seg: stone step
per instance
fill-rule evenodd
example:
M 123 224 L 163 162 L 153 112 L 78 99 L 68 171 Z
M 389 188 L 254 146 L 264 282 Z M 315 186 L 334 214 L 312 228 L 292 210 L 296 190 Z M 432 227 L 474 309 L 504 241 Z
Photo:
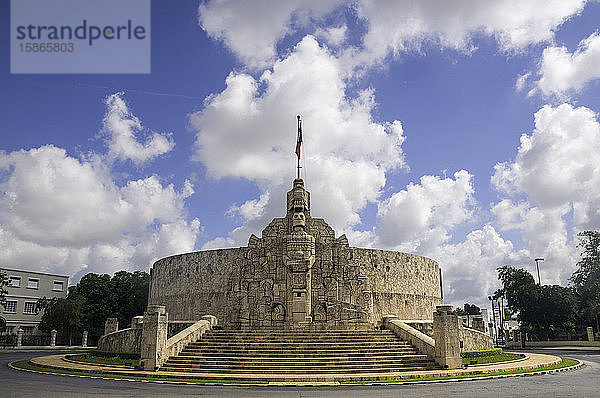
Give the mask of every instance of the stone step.
M 202 348 L 190 347 L 185 348 L 182 353 L 196 354 L 201 353 L 241 353 L 254 354 L 262 352 L 272 354 L 283 354 L 287 353 L 294 354 L 299 354 L 312 353 L 319 354 L 328 353 L 348 355 L 357 354 L 355 355 L 373 354 L 409 354 L 417 351 L 411 347 L 396 348 L 398 347 L 373 347 L 366 349 L 355 348 L 349 349 L 342 347 L 333 348 L 331 347 L 322 347 L 318 348 L 312 347 L 269 347 L 237 347 L 206 347 Z
M 258 363 L 295 364 L 300 363 L 304 364 L 309 363 L 319 364 L 326 363 L 399 363 L 404 363 L 416 361 L 425 361 L 429 360 L 426 355 L 417 354 L 409 355 L 391 357 L 319 357 L 309 357 L 303 358 L 283 357 L 279 358 L 269 357 L 260 358 L 252 357 L 241 357 L 235 356 L 206 358 L 194 356 L 177 356 L 169 358 L 168 362 L 175 363 Z
M 187 345 L 178 356 L 172 357 L 162 366 L 161 370 L 182 373 L 198 373 L 220 375 L 248 374 L 257 376 L 263 374 L 271 379 L 274 374 L 284 378 L 288 375 L 334 375 L 362 373 L 382 374 L 392 372 L 400 372 L 432 369 L 436 368 L 435 363 L 425 355 L 421 354 L 407 342 L 400 340 L 391 331 L 371 330 L 330 330 L 326 331 L 308 330 L 273 330 L 215 330 L 205 333 L 199 341 Z
M 426 370 L 433 369 L 433 366 L 401 366 L 361 367 L 357 366 L 345 367 L 335 365 L 330 367 L 303 367 L 293 368 L 271 367 L 257 366 L 259 367 L 248 367 L 244 366 L 238 367 L 206 367 L 202 366 L 198 367 L 191 366 L 179 367 L 168 364 L 161 367 L 161 371 L 180 372 L 194 372 L 213 373 L 230 374 L 234 373 L 247 374 L 265 374 L 268 379 L 268 373 L 279 374 L 334 374 L 357 373 L 373 373 L 400 372 Z
M 380 348 L 399 349 L 411 347 L 405 344 L 382 342 L 350 342 L 346 343 L 334 342 L 326 343 L 304 342 L 293 342 L 289 343 L 244 341 L 239 342 L 231 341 L 231 342 L 216 344 L 208 342 L 193 343 L 188 347 L 193 348 L 232 348 L 249 349 L 253 348 L 270 349 L 270 348 L 277 349 L 295 348 L 302 349 L 313 349 L 317 350 L 321 348 L 338 349 L 354 349 L 363 350 L 371 348 Z
M 354 367 L 374 368 L 381 367 L 393 367 L 397 366 L 401 367 L 412 366 L 425 366 L 432 362 L 428 359 L 413 359 L 415 360 L 393 361 L 341 361 L 337 362 L 333 361 L 322 362 L 314 361 L 290 362 L 249 361 L 244 362 L 236 361 L 225 361 L 221 362 L 207 361 L 186 361 L 170 360 L 165 363 L 166 366 L 181 367 L 195 367 L 205 369 L 213 369 L 217 368 L 221 369 L 240 368 L 273 369 L 271 368 L 292 369 L 304 368 L 325 369 L 338 367 L 350 369 Z
M 308 355 L 323 356 L 341 356 L 390 355 L 413 354 L 418 352 L 413 348 L 407 348 L 402 350 L 386 348 L 365 350 L 361 350 L 355 349 L 351 350 L 313 349 L 296 349 L 292 348 L 286 349 L 262 349 L 258 348 L 252 349 L 230 349 L 208 348 L 202 349 L 186 348 L 181 351 L 181 355 L 215 355 L 219 354 L 224 356 L 240 354 L 253 355 L 259 355 L 263 354 L 269 356 L 304 356 Z
M 294 336 L 257 336 L 253 337 L 249 336 L 203 336 L 202 341 L 211 341 L 215 342 L 228 341 L 288 341 L 292 342 L 299 341 L 309 341 L 322 342 L 337 341 L 344 342 L 348 341 L 352 342 L 357 341 L 383 341 L 387 342 L 400 341 L 392 336 L 377 336 L 361 338 L 348 336 L 341 337 L 331 336 L 300 337 Z
M 280 344 L 284 343 L 293 344 L 331 344 L 333 343 L 342 345 L 363 344 L 385 344 L 406 345 L 410 345 L 408 342 L 396 339 L 308 339 L 310 338 L 302 339 L 285 338 L 277 339 L 253 339 L 249 338 L 239 339 L 232 338 L 230 339 L 202 339 L 196 342 L 190 343 L 197 345 L 201 344 L 208 345 L 206 344 L 241 343 L 254 343 L 258 344 L 271 343 L 276 343 Z
M 312 357 L 317 358 L 337 357 L 341 356 L 352 357 L 364 357 L 383 358 L 396 355 L 421 355 L 415 350 L 404 352 L 391 351 L 381 352 L 351 352 L 351 353 L 335 351 L 315 352 L 308 351 L 304 352 L 295 352 L 291 351 L 283 352 L 266 352 L 256 351 L 252 352 L 246 351 L 237 351 L 234 350 L 226 352 L 205 352 L 199 351 L 197 352 L 183 351 L 179 355 L 190 357 L 209 358 L 234 356 L 256 358 L 287 358 L 289 357 L 299 359 Z
M 266 334 L 304 334 L 308 335 L 329 334 L 361 334 L 365 335 L 372 334 L 394 334 L 390 329 L 369 329 L 361 330 L 339 329 L 316 330 L 294 329 L 253 329 L 249 330 L 239 329 L 212 329 L 206 333 L 215 334 L 224 334 L 228 333 L 249 334 L 263 335 Z

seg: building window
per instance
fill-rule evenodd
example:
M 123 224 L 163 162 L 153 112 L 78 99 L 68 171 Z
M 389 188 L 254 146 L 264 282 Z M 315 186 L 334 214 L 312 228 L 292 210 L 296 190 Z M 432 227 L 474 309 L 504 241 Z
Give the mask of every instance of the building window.
M 62 281 L 54 281 L 53 284 L 53 291 L 58 291 L 62 292 L 64 287 L 64 282 Z
M 21 285 L 21 277 L 17 276 L 10 276 L 9 286 L 12 287 L 20 287 Z
M 5 313 L 16 313 L 16 309 L 17 301 L 11 300 L 6 300 L 5 305 Z
M 25 302 L 23 313 L 26 314 L 36 314 L 36 302 Z
M 29 335 L 33 334 L 34 326 L 22 326 L 21 329 L 23 330 L 23 334 L 25 335 Z
M 29 278 L 27 288 L 36 289 L 40 288 L 39 287 L 39 279 L 37 278 Z

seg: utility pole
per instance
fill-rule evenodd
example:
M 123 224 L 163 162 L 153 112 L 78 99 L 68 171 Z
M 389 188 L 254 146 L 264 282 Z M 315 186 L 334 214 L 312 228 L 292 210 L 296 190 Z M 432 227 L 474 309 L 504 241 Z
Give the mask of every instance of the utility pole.
M 535 258 L 535 260 L 534 260 L 536 264 L 538 279 L 538 285 L 541 285 L 540 273 L 539 266 L 539 261 L 544 261 L 544 258 Z

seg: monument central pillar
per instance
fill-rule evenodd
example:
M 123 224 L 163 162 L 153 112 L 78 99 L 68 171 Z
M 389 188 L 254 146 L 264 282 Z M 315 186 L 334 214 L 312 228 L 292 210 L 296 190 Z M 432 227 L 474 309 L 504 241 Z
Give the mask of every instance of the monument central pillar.
M 292 286 L 289 292 L 288 302 L 291 306 L 291 315 L 290 320 L 295 328 L 312 321 L 312 270 L 315 260 L 315 238 L 307 232 L 306 219 L 310 217 L 309 196 L 305 190 L 303 181 L 298 179 L 294 181 L 294 189 L 288 193 L 287 216 L 290 221 L 291 231 L 285 238 L 285 247 L 284 260 L 288 273 L 288 286 Z

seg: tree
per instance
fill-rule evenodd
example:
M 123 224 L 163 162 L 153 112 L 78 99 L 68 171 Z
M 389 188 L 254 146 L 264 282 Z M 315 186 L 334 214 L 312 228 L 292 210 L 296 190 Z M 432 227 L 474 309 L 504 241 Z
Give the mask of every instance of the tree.
M 457 307 L 454 312 L 458 315 L 462 316 L 467 315 L 481 315 L 481 309 L 477 306 L 473 304 L 465 303 L 463 307 L 464 308 Z
M 574 333 L 575 317 L 577 310 L 577 301 L 572 289 L 556 285 L 547 285 L 541 286 L 535 283 L 533 276 L 525 270 L 507 266 L 498 268 L 499 278 L 503 287 L 495 293 L 495 298 L 506 296 L 508 309 L 516 314 L 522 330 L 536 335 L 541 339 L 555 338 L 560 335 Z
M 150 279 L 148 273 L 140 271 L 133 272 L 119 271 L 112 278 L 107 274 L 102 275 L 91 273 L 86 274 L 77 285 L 71 286 L 66 299 L 40 301 L 39 308 L 45 310 L 42 321 L 45 330 L 67 330 L 71 333 L 87 330 L 92 341 L 98 338 L 104 333 L 104 325 L 107 318 L 112 317 L 117 317 L 122 328 L 127 327 L 134 316 L 142 315 L 147 303 Z M 74 316 L 72 323 L 67 322 L 65 328 L 61 329 L 61 324 L 65 322 L 69 316 Z
M 78 284 L 69 288 L 68 299 L 76 300 L 78 299 L 82 300 L 82 324 L 93 338 L 97 338 L 103 334 L 104 328 L 104 323 L 108 317 L 113 317 L 115 310 L 115 299 L 110 276 L 106 274 L 101 275 L 93 273 L 89 273 L 82 277 Z
M 114 312 L 113 316 L 117 317 L 120 325 L 128 325 L 134 316 L 141 315 L 146 307 L 148 299 L 150 277 L 148 273 L 140 271 L 136 271 L 132 273 L 124 271 L 119 271 L 112 277 L 111 282 L 115 303 Z
M 6 298 L 6 294 L 8 294 L 8 292 L 6 289 L 7 285 L 8 287 L 9 280 L 7 274 L 0 270 L 0 306 L 1 306 L 5 309 Z
M 56 298 L 48 299 L 44 297 L 38 300 L 37 305 L 38 311 L 44 310 L 39 328 L 44 331 L 49 332 L 54 329 L 62 336 L 69 338 L 69 345 L 72 345 L 73 334 L 79 332 L 82 325 L 82 314 L 83 300 L 79 298 L 75 299 L 61 298 Z
M 578 247 L 582 249 L 581 258 L 577 265 L 577 269 L 573 274 L 571 278 L 572 283 L 580 304 L 581 321 L 585 326 L 596 323 L 596 330 L 600 330 L 598 320 L 600 312 L 600 232 L 596 231 L 585 231 L 579 233 L 579 242 Z

